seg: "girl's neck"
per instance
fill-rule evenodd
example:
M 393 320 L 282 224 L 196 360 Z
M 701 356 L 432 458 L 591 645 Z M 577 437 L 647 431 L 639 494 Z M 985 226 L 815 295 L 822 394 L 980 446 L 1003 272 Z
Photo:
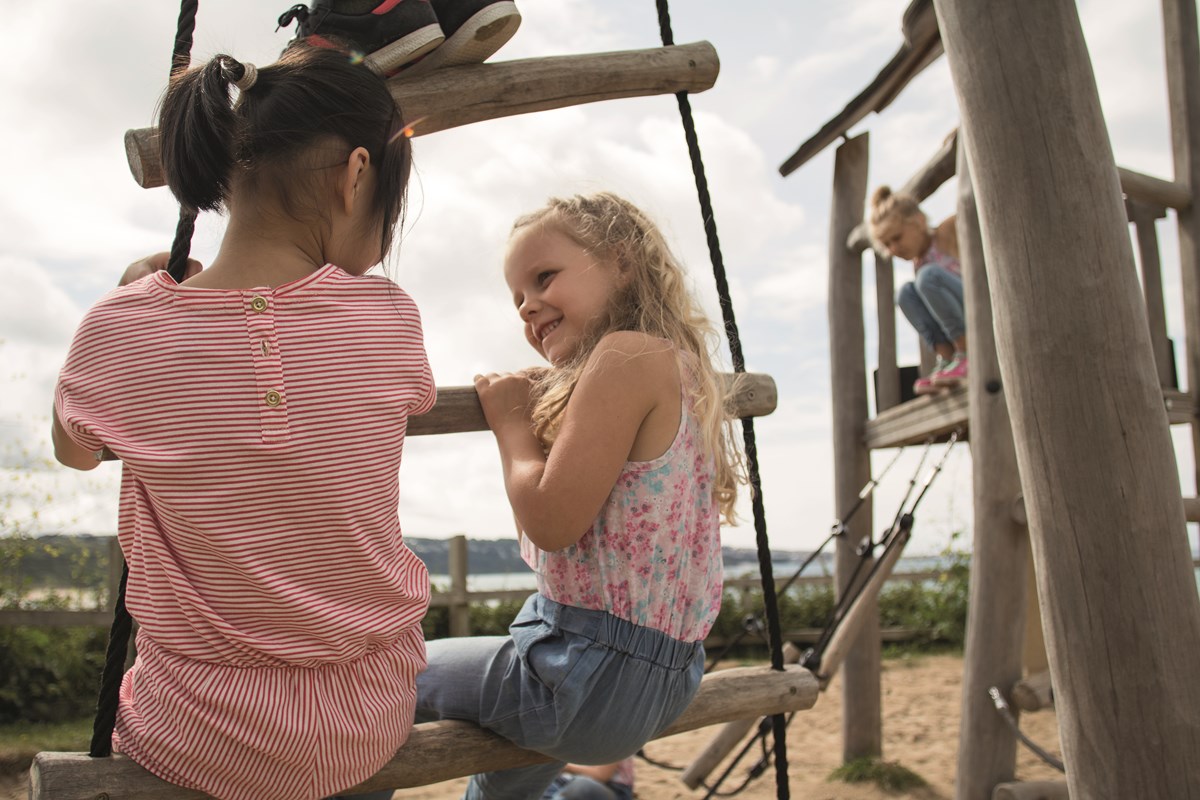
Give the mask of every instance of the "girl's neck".
M 278 286 L 307 276 L 325 264 L 317 227 L 290 222 L 286 224 L 271 224 L 258 215 L 251 219 L 232 213 L 220 248 L 210 265 L 199 274 L 184 283 L 189 286 L 218 289 L 246 289 Z

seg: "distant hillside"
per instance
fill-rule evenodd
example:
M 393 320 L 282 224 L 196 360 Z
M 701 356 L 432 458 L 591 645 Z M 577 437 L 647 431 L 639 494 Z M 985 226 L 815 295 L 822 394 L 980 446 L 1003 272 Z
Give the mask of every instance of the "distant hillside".
M 5 574 L 0 574 L 0 582 L 27 582 L 33 585 L 63 587 L 103 580 L 109 537 L 82 535 L 54 535 L 28 539 L 7 539 L 0 537 L 0 568 Z M 518 544 L 515 538 L 499 539 L 468 539 L 468 567 L 471 574 L 498 574 L 527 572 L 528 568 L 520 557 Z M 444 575 L 449 573 L 448 557 L 449 540 L 406 537 L 406 543 L 425 563 L 431 573 Z M 722 552 L 726 569 L 735 569 L 757 564 L 757 553 L 751 549 L 725 547 Z M 805 552 L 773 551 L 772 558 L 775 563 L 794 563 L 807 556 Z
M 468 562 L 469 572 L 474 574 L 523 572 L 528 570 L 520 555 L 517 541 L 514 537 L 496 540 L 468 539 Z M 430 572 L 436 574 L 447 574 L 449 570 L 448 562 L 449 540 L 406 537 L 406 543 L 426 564 Z M 757 552 L 752 549 L 726 547 L 722 550 L 724 565 L 729 568 L 758 564 Z M 784 551 L 772 551 L 772 562 L 795 562 L 807 557 L 808 552 Z

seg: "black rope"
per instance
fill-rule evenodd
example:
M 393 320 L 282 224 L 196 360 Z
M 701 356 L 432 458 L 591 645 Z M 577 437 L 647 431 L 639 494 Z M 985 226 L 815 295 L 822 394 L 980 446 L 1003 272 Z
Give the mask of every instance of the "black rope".
M 119 702 L 120 691 L 133 623 L 125 602 L 126 587 L 129 573 L 128 565 L 124 564 L 114 605 L 114 619 L 110 630 L 105 662 L 102 672 L 89 755 L 93 757 L 109 757 L 112 752 L 112 739 Z M 188 68 L 199 0 L 182 0 L 171 60 L 170 77 Z M 195 212 L 181 208 L 180 214 L 168 264 L 168 272 L 178 282 L 182 282 L 190 250 L 190 242 L 194 230 Z
M 744 358 L 731 300 L 710 197 L 689 100 L 685 91 L 676 94 L 696 184 L 703 222 L 734 370 L 739 374 L 745 371 Z M 772 669 L 783 670 L 782 638 L 767 533 L 753 419 L 745 417 L 742 421 L 744 445 L 755 525 L 756 539 L 770 646 Z M 791 797 L 787 780 L 786 730 L 784 714 L 774 716 L 776 763 L 777 795 L 781 800 Z M 655 0 L 663 46 L 670 46 L 674 44 L 667 0 Z
M 189 68 L 196 14 L 198 9 L 198 0 L 182 0 L 172 54 L 170 76 L 172 77 Z M 196 216 L 196 211 L 181 206 L 175 236 L 171 247 L 167 270 L 169 275 L 178 283 L 184 281 Z
M 989 688 L 988 692 L 997 711 L 1012 730 L 1018 739 L 1047 764 L 1060 772 L 1065 773 L 1065 766 L 1063 762 L 1039 746 L 1021 731 L 1016 719 L 1003 695 L 997 687 L 993 686 Z
M 860 491 L 855 502 L 845 515 L 834 522 L 826 539 L 805 559 L 784 584 L 775 591 L 776 597 L 783 595 L 799 580 L 807 569 L 824 551 L 829 544 L 845 533 L 850 522 L 902 454 L 905 448 L 901 447 L 893 458 L 877 477 L 872 478 Z M 748 634 L 760 632 L 761 624 L 756 616 L 751 615 L 744 620 L 742 630 L 716 654 L 711 659 L 704 672 L 710 672 L 724 657 L 744 640 Z M 758 623 L 752 627 L 751 622 Z

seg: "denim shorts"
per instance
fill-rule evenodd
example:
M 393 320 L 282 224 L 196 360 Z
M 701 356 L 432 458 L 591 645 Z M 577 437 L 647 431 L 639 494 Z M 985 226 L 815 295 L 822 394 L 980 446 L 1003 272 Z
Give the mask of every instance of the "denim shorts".
M 428 668 L 418 677 L 417 720 L 460 719 L 474 722 L 522 746 L 550 756 L 559 762 L 478 776 L 466 796 L 523 800 L 539 796 L 565 763 L 600 764 L 616 762 L 633 754 L 680 715 L 699 688 L 704 668 L 704 651 L 701 642 L 680 642 L 661 632 L 616 617 L 606 612 L 566 606 L 534 593 L 511 625 L 508 637 L 476 637 L 436 640 L 427 643 Z

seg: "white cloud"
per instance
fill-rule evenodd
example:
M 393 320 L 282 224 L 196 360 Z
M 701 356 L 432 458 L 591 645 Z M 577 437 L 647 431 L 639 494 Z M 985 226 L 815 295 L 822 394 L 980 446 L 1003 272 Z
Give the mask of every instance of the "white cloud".
M 0 101 L 15 123 L 0 127 L 0 146 L 10 157 L 0 201 L 0 347 L 6 390 L 0 400 L 0 433 L 29 477 L 18 504 L 45 524 L 110 532 L 115 524 L 116 465 L 82 476 L 47 464 L 46 417 L 54 375 L 80 311 L 110 288 L 130 259 L 168 246 L 177 212 L 167 190 L 141 191 L 129 177 L 120 140 L 126 128 L 147 126 L 165 81 L 176 7 L 99 0 L 83 5 L 28 3 L 7 9 L 9 62 L 36 66 L 0 74 Z M 716 87 L 692 98 L 733 295 L 750 368 L 777 376 L 781 407 L 757 423 L 769 522 L 776 546 L 801 547 L 821 541 L 833 517 L 825 302 L 832 147 L 784 180 L 777 165 L 866 86 L 901 44 L 900 20 L 908 0 L 874 0 L 832 4 L 807 1 L 751 4 L 675 3 L 673 23 L 678 41 L 710 40 L 723 61 Z M 511 219 L 553 194 L 612 188 L 650 209 L 691 271 L 697 291 L 715 317 L 715 297 L 689 164 L 673 98 L 666 96 L 615 101 L 487 122 L 414 140 L 419 171 L 408 230 L 393 273 L 421 304 L 432 363 L 442 384 L 466 384 L 475 372 L 517 368 L 537 359 L 524 341 L 498 270 Z M 1081 0 L 1081 15 L 1119 162 L 1164 178 L 1171 174 L 1159 12 L 1134 4 Z M 493 446 L 486 434 L 410 439 L 402 474 L 404 524 L 411 535 L 504 536 L 511 529 Z M 501 59 L 653 47 L 659 38 L 652 6 L 642 2 L 520 0 L 524 23 Z M 872 131 L 870 183 L 901 183 L 931 156 L 958 118 L 945 60 L 929 68 L 882 115 L 870 115 L 857 129 Z M 211 0 L 200 9 L 194 53 L 199 60 L 221 50 L 258 63 L 269 63 L 292 33 L 273 30 L 277 10 L 231 0 Z M 913 550 L 937 550 L 952 528 L 969 522 L 969 459 L 962 453 L 924 505 Z M 875 528 L 894 508 L 916 457 L 907 454 L 878 496 Z M 219 246 L 223 220 L 207 215 L 199 224 L 192 251 L 207 262 Z M 951 212 L 954 190 L 949 186 L 928 201 L 931 217 Z M 1168 285 L 1168 315 L 1181 342 L 1179 291 Z M 749 545 L 754 537 L 748 522 L 726 536 L 734 544 Z M 1170 270 L 1175 244 L 1163 231 L 1163 257 Z M 902 353 L 913 340 L 900 321 Z

